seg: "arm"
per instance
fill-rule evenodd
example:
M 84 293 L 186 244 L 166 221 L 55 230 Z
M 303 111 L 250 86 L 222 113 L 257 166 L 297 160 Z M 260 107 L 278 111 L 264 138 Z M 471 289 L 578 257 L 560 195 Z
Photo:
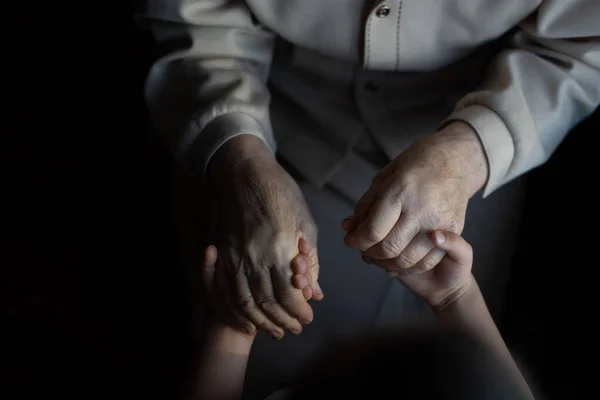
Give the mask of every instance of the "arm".
M 241 398 L 249 354 L 256 334 L 243 334 L 227 325 L 221 323 L 213 319 L 207 319 L 208 327 L 203 337 L 198 367 L 192 379 L 192 385 L 189 399 L 231 400 Z M 209 246 L 205 251 L 202 269 L 202 280 L 210 301 L 215 289 L 215 276 L 218 253 L 214 246 Z M 310 259 L 304 254 L 299 254 L 292 263 L 294 270 L 294 282 L 303 288 L 307 298 L 311 296 L 304 290 L 309 289 L 308 284 L 309 280 L 306 276 Z M 307 241 L 302 240 L 300 245 L 302 251 L 310 252 Z
M 298 252 L 298 236 L 304 236 L 316 248 L 317 229 L 299 187 L 274 158 L 275 144 L 268 116 L 269 93 L 266 84 L 273 50 L 274 36 L 256 23 L 244 0 L 149 0 L 139 19 L 151 27 L 162 55 L 152 66 L 147 79 L 145 95 L 154 126 L 171 145 L 177 158 L 189 168 L 197 170 L 203 179 L 207 177 L 207 168 L 211 165 L 208 182 L 197 182 L 211 185 L 221 229 L 210 240 L 222 250 L 221 257 L 228 270 L 221 273 L 229 283 L 218 300 L 228 304 L 231 323 L 248 332 L 257 328 L 267 330 L 275 339 L 283 336 L 283 329 L 299 334 L 303 324 L 312 321 L 312 310 L 299 291 L 293 289 L 289 282 L 289 262 Z M 318 296 L 318 262 L 315 249 L 312 260 L 312 286 Z M 244 270 L 235 270 L 241 253 L 248 255 Z M 233 239 L 239 246 L 228 245 Z
M 469 94 L 458 103 L 448 121 L 461 120 L 471 125 L 478 135 L 484 147 L 489 166 L 489 176 L 484 193 L 485 197 L 505 183 L 546 161 L 569 131 L 579 122 L 592 113 L 600 103 L 600 24 L 597 17 L 600 12 L 600 3 L 595 0 L 543 0 L 535 13 L 522 22 L 515 33 L 511 35 L 508 47 L 497 56 L 490 66 L 487 79 L 480 90 Z
M 483 296 L 473 276 L 471 276 L 470 282 L 450 301 L 438 306 L 433 307 L 434 314 L 441 323 L 448 324 L 457 327 L 477 340 L 493 352 L 499 362 L 503 365 L 526 398 L 535 398 L 513 358 L 494 322 L 485 303 Z
M 275 145 L 268 116 L 269 93 L 265 84 L 270 66 L 274 36 L 255 23 L 248 8 L 243 0 L 192 0 L 148 0 L 146 7 L 138 16 L 141 23 L 150 26 L 162 55 L 153 65 L 147 78 L 145 96 L 154 126 L 164 139 L 168 142 L 179 160 L 190 162 L 201 171 L 205 170 L 213 154 L 229 139 L 244 134 L 255 135 L 274 153 Z
M 225 325 L 214 323 L 208 330 L 197 375 L 195 380 L 196 386 L 194 399 L 227 400 L 240 399 L 243 391 L 243 387 L 248 358 L 255 336 L 244 335 Z
M 506 346 L 488 310 L 480 290 L 471 272 L 472 266 L 472 248 L 460 235 L 450 232 L 434 231 L 431 236 L 432 243 L 439 249 L 447 253 L 441 262 L 429 270 L 416 274 L 406 270 L 398 272 L 398 279 L 416 294 L 428 302 L 440 322 L 452 325 L 462 330 L 476 339 L 486 347 L 498 362 L 510 375 L 513 381 L 519 388 L 525 398 L 533 398 L 531 391 Z
M 207 318 L 206 323 L 207 328 L 204 335 L 199 353 L 198 363 L 196 371 L 192 378 L 192 384 L 188 399 L 232 400 L 241 398 L 248 357 L 256 334 L 243 334 L 227 325 L 223 324 L 212 318 Z M 207 300 L 211 300 L 216 288 L 215 276 L 218 252 L 214 246 L 209 246 L 205 252 L 201 270 L 202 274 L 202 280 L 206 290 Z M 213 314 L 218 303 L 209 305 Z

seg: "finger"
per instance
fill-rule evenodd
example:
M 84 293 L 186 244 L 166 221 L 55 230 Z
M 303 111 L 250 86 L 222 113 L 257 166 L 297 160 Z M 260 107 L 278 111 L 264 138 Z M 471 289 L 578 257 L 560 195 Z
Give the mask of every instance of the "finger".
M 318 281 L 319 277 L 320 267 L 317 250 L 315 246 L 311 246 L 309 242 L 303 238 L 299 238 L 299 251 L 307 256 L 308 254 L 309 268 L 311 278 L 310 280 L 313 291 L 312 299 L 318 301 L 324 299 L 324 294 L 320 285 Z
M 402 268 L 388 269 L 388 274 L 392 273 L 398 276 L 417 275 L 428 271 L 436 267 L 442 260 L 446 254 L 445 251 L 434 246 L 424 257 L 411 268 Z
M 249 280 L 250 288 L 256 303 L 266 317 L 280 327 L 285 329 L 294 334 L 299 334 L 302 329 L 301 323 L 297 320 L 295 316 L 289 314 L 279 303 L 274 291 L 274 285 L 268 269 L 264 272 L 251 275 Z M 286 285 L 291 288 L 291 270 L 287 278 Z M 299 293 L 298 297 L 302 297 L 302 293 L 300 290 L 292 289 Z M 301 300 L 308 305 L 304 299 Z
M 204 255 L 204 258 L 202 268 L 202 278 L 207 294 L 213 292 L 213 287 L 215 271 L 215 266 L 217 259 L 217 250 L 215 246 L 211 245 L 206 248 Z
M 215 246 L 212 245 L 207 247 L 204 253 L 204 258 L 201 273 L 202 279 L 210 310 L 213 312 L 215 317 L 216 317 L 224 323 L 232 323 L 230 315 L 226 311 L 222 292 L 220 291 L 216 281 L 215 275 L 217 271 L 216 265 L 217 261 L 217 250 Z M 248 332 L 252 331 L 255 327 L 248 326 L 247 329 Z
M 305 300 L 310 300 L 313 296 L 313 292 L 314 294 L 312 287 L 309 286 L 301 290 L 304 296 Z
M 305 300 L 311 300 L 314 294 L 312 287 L 310 285 L 311 280 L 310 271 L 305 275 L 294 275 L 292 278 L 292 282 L 293 286 L 297 289 L 301 289 Z
M 305 300 L 310 300 L 314 293 L 314 289 L 309 291 L 304 289 L 310 288 L 312 284 L 312 276 L 309 270 L 311 262 L 310 258 L 308 254 L 311 250 L 310 246 L 307 241 L 301 238 L 299 242 L 299 251 L 301 251 L 292 261 L 292 272 L 295 274 L 292 278 L 292 283 L 295 288 L 303 290 Z M 310 298 L 306 296 L 310 294 Z M 302 278 L 298 276 L 303 276 Z
M 397 222 L 400 217 L 402 207 L 398 197 L 389 193 L 374 202 L 366 217 L 355 230 L 347 234 L 344 240 L 348 246 L 362 251 L 366 250 L 385 239 Z
M 385 238 L 362 252 L 362 255 L 372 259 L 393 259 L 399 256 L 406 248 L 409 244 L 419 233 L 421 226 L 419 219 L 412 214 L 403 214 L 387 234 Z
M 224 307 L 220 306 L 220 311 L 228 323 L 245 334 L 252 335 L 256 333 L 256 325 L 246 318 L 238 311 L 236 302 L 234 300 L 234 296 L 228 282 L 229 280 L 225 272 L 226 270 L 225 265 L 221 265 L 217 270 L 215 276 L 215 282 L 219 293 L 219 297 L 218 301 L 223 303 Z
M 309 287 L 309 281 L 307 277 L 303 275 L 293 275 L 292 278 L 292 285 L 297 289 L 303 289 L 307 287 Z
M 378 263 L 388 269 L 407 269 L 414 266 L 432 250 L 435 246 L 430 239 L 428 234 L 420 233 L 421 234 L 416 234 L 408 244 L 397 256 L 382 260 Z M 388 251 L 393 255 L 397 250 L 394 248 L 395 244 L 391 244 L 383 248 Z M 377 260 L 372 254 L 367 252 L 362 253 L 371 258 Z
M 473 256 L 472 246 L 467 242 L 458 234 L 451 232 L 435 231 L 431 233 L 431 238 L 434 244 L 439 248 L 446 251 L 449 258 L 458 266 L 469 266 L 472 264 Z
M 266 316 L 256 303 L 250 288 L 247 277 L 243 275 L 239 275 L 235 281 L 236 291 L 237 305 L 242 311 L 243 315 L 253 323 L 258 329 L 266 331 L 270 336 L 276 339 L 281 339 L 284 334 L 282 327 L 285 326 L 279 326 L 278 321 L 275 321 Z
M 319 301 L 324 298 L 324 294 L 318 280 L 320 271 L 320 264 L 317 249 L 312 246 L 309 252 L 310 264 L 309 271 L 311 279 L 311 286 L 313 290 L 313 295 L 312 299 Z
M 311 246 L 309 242 L 305 239 L 301 237 L 300 237 L 298 242 L 298 246 L 299 252 L 304 254 L 307 255 L 308 255 L 311 249 Z
M 376 199 L 377 192 L 380 184 L 380 178 L 376 177 L 369 188 L 359 200 L 355 206 L 354 213 L 343 219 L 341 225 L 342 229 L 348 232 L 355 230 L 363 219 L 365 218 Z
M 351 214 L 353 215 L 347 217 L 342 221 L 341 226 L 343 230 L 347 232 L 352 231 L 357 227 L 360 221 L 358 214 Z
M 365 216 L 374 203 L 377 197 L 377 192 L 379 187 L 379 183 L 374 181 L 369 188 L 363 195 L 359 200 L 355 206 L 354 213 L 353 215 L 359 216 L 364 214 Z
M 292 272 L 297 275 L 303 275 L 308 274 L 311 262 L 309 255 L 303 253 L 300 253 L 292 260 L 291 264 Z
M 354 215 L 360 216 L 368 214 L 368 210 L 372 207 L 377 197 L 377 193 L 379 189 L 383 183 L 389 176 L 393 169 L 391 162 L 379 172 L 373 179 L 371 184 L 369 188 L 363 195 L 356 204 L 355 209 Z
M 313 319 L 313 314 L 312 309 L 304 298 L 302 291 L 294 288 L 290 283 L 291 275 L 287 269 L 276 268 L 271 268 L 270 273 L 272 285 L 277 301 L 276 304 L 285 311 L 285 314 L 295 318 L 303 324 L 311 323 Z M 313 290 L 317 290 L 316 289 L 313 285 Z

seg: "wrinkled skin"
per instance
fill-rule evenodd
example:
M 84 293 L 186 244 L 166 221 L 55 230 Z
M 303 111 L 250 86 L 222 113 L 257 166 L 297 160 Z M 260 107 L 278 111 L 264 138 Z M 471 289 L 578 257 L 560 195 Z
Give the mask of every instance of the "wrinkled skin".
M 446 253 L 442 260 L 432 269 L 418 274 L 404 274 L 396 278 L 414 293 L 430 304 L 434 311 L 441 311 L 476 285 L 472 273 L 473 252 L 471 246 L 460 235 L 450 232 L 434 231 L 429 236 L 430 240 L 436 247 Z M 293 284 L 298 288 L 302 288 L 302 285 Z
M 393 276 L 421 273 L 430 270 L 442 260 L 445 254 L 443 250 L 435 247 L 428 235 L 435 230 L 447 231 L 460 234 L 463 230 L 468 201 L 487 181 L 487 163 L 483 149 L 475 132 L 467 124 L 455 122 L 438 132 L 421 140 L 399 155 L 374 178 L 371 186 L 356 205 L 355 213 L 342 222 L 342 227 L 348 232 L 344 240 L 348 246 L 360 251 L 364 261 L 382 266 Z
M 267 331 L 272 337 L 279 339 L 284 336 L 284 330 L 297 334 L 302 331 L 302 325 L 313 321 L 313 312 L 306 299 L 321 299 L 323 295 L 318 283 L 319 264 L 316 248 L 317 228 L 298 185 L 276 161 L 261 142 L 249 135 L 241 135 L 248 137 L 239 142 L 234 139 L 220 150 L 209 170 L 212 187 L 217 201 L 219 234 L 216 244 L 219 256 L 214 280 L 216 289 L 211 301 L 219 317 L 243 333 L 252 334 L 256 328 Z M 304 282 L 308 278 L 303 290 L 294 288 L 292 280 Z M 293 273 L 300 270 L 300 277 Z

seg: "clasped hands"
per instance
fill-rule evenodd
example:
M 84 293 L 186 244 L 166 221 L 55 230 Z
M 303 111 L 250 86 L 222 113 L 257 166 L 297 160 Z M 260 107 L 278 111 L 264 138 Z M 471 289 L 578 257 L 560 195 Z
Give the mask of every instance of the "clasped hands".
M 209 182 L 218 202 L 219 222 L 218 240 L 206 250 L 212 257 L 218 253 L 214 270 L 203 270 L 211 307 L 218 319 L 244 334 L 253 335 L 260 328 L 276 339 L 283 338 L 285 331 L 299 335 L 303 325 L 312 322 L 313 313 L 308 300 L 322 300 L 324 295 L 318 281 L 320 267 L 317 248 L 317 228 L 298 185 L 275 160 L 260 139 L 250 135 L 241 135 L 228 141 L 214 156 L 208 171 Z M 434 245 L 430 236 L 433 231 L 462 232 L 468 199 L 485 184 L 488 175 L 486 158 L 476 133 L 466 123 L 454 122 L 434 134 L 419 141 L 398 156 L 376 175 L 370 187 L 357 204 L 353 214 L 341 221 L 346 245 L 359 251 L 364 261 L 381 267 L 431 304 L 442 301 L 455 290 L 446 278 L 438 276 L 436 270 L 446 255 L 442 247 Z

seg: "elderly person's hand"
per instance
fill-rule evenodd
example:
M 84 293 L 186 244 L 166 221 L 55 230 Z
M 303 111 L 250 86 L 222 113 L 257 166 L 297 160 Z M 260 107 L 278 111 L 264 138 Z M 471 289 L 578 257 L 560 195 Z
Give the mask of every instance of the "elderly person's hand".
M 434 230 L 440 230 L 461 233 L 464 226 L 465 215 L 468 201 L 487 181 L 488 169 L 486 157 L 481 142 L 470 126 L 461 122 L 453 122 L 434 134 L 419 141 L 398 156 L 375 177 L 371 186 L 356 205 L 355 213 L 342 222 L 342 226 L 346 231 L 345 244 L 360 251 L 365 261 L 376 264 L 386 269 L 392 276 L 396 273 L 419 273 L 431 269 L 441 261 L 445 254 L 442 249 L 435 248 L 427 234 Z
M 214 280 L 215 290 L 211 300 L 219 318 L 245 334 L 252 334 L 256 328 L 266 330 L 273 338 L 281 338 L 284 334 L 283 329 L 296 334 L 301 332 L 302 325 L 312 321 L 313 313 L 305 298 L 321 299 L 323 295 L 318 283 L 319 266 L 316 249 L 317 229 L 300 189 L 296 183 L 272 156 L 262 141 L 252 135 L 241 135 L 230 140 L 220 148 L 211 161 L 208 173 L 209 183 L 217 199 L 219 236 L 216 245 L 219 256 Z M 311 282 L 304 284 L 305 291 L 293 287 L 292 279 L 303 280 L 310 276 Z M 294 276 L 293 270 L 302 270 L 301 277 Z

